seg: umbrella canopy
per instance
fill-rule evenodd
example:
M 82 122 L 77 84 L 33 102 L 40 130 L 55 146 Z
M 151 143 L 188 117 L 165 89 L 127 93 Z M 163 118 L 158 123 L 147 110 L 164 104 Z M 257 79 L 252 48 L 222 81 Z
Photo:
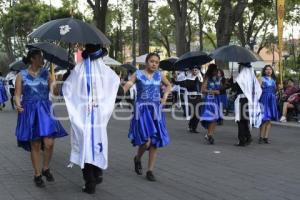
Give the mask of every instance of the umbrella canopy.
M 217 49 L 211 54 L 211 57 L 214 59 L 229 62 L 239 62 L 246 63 L 260 61 L 261 59 L 260 57 L 253 52 L 243 47 L 242 47 L 235 45 L 227 45 L 229 46 L 224 46 Z
M 145 65 L 146 63 L 146 58 L 148 54 L 143 54 L 145 55 L 141 55 L 137 57 L 136 58 L 136 64 L 140 64 Z
M 160 61 L 159 67 L 163 70 L 170 71 L 175 71 L 174 64 L 174 63 L 179 59 L 175 57 L 170 57 L 170 58 Z
M 16 61 L 10 64 L 9 65 L 9 69 L 12 71 L 19 71 L 27 68 L 26 64 L 22 61 Z
M 133 71 L 134 72 L 138 69 L 133 66 L 134 65 L 128 64 L 124 64 L 120 66 L 122 67 L 128 70 L 129 71 Z
M 55 73 L 63 70 L 66 70 L 66 68 L 60 66 L 56 66 L 54 70 Z
M 74 62 L 70 59 L 68 59 L 69 56 L 68 51 L 58 46 L 51 43 L 43 42 L 39 42 L 41 43 L 34 43 L 26 45 L 28 49 L 32 48 L 36 48 L 39 49 L 43 52 L 44 58 L 50 62 L 62 67 L 66 68 L 69 67 L 73 68 L 74 66 Z
M 103 61 L 105 64 L 111 66 L 109 65 L 114 66 L 118 66 L 123 65 L 121 63 L 114 59 L 108 56 L 104 56 L 106 57 L 103 57 Z
M 210 56 L 203 52 L 199 51 L 193 51 L 195 52 L 190 52 L 186 53 L 179 57 L 179 59 L 175 62 L 174 67 L 175 65 L 175 70 L 184 70 L 192 68 L 195 66 L 197 66 L 205 64 L 211 61 L 212 59 Z
M 77 19 L 71 18 L 61 18 L 63 19 L 52 20 L 42 25 L 35 30 L 29 34 L 29 37 L 34 38 L 38 38 L 42 40 L 52 40 L 61 41 L 69 43 L 94 44 L 99 44 L 105 46 L 109 46 L 111 43 L 107 37 L 98 29 L 94 26 Z

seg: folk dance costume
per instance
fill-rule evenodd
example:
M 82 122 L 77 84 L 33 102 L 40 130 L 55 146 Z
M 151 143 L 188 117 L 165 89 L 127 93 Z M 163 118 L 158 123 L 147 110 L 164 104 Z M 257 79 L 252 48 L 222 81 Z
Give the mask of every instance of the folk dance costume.
M 96 185 L 102 181 L 102 169 L 107 169 L 108 165 L 108 152 L 107 129 L 107 125 L 113 111 L 120 82 L 118 75 L 109 67 L 105 65 L 102 58 L 107 50 L 98 48 L 92 47 L 93 51 L 88 52 L 84 50 L 83 54 L 84 59 L 81 63 L 77 64 L 71 72 L 69 77 L 65 81 L 62 89 L 68 112 L 71 125 L 71 152 L 70 159 L 71 165 L 75 164 L 81 167 L 83 173 L 83 177 L 85 181 L 85 187 L 83 191 L 89 193 L 94 193 Z
M 13 71 L 11 72 L 8 74 L 7 73 L 6 80 L 8 83 L 8 90 L 10 94 L 10 97 L 12 98 L 10 98 L 12 109 L 15 109 L 14 104 L 14 100 L 15 88 L 16 76 L 16 72 Z
M 4 78 L 0 76 L 0 109 L 2 109 L 2 104 L 4 104 L 8 99 L 7 92 L 5 86 Z
M 200 118 L 202 126 L 206 129 L 208 129 L 209 124 L 213 122 L 217 122 L 218 120 L 222 119 L 222 111 L 220 108 L 220 100 L 219 95 L 215 94 L 205 94 L 203 100 L 203 105 L 201 111 Z M 219 79 L 215 77 L 211 79 L 208 79 L 207 82 L 207 90 L 220 90 L 221 86 L 221 83 Z
M 276 91 L 276 81 L 270 77 L 264 76 L 262 78 L 262 86 L 261 84 L 262 89 L 262 93 L 260 99 L 261 106 L 262 112 L 262 123 L 266 122 L 267 121 L 277 121 L 279 120 L 279 116 L 277 108 Z
M 196 131 L 199 121 L 199 117 L 201 98 L 201 87 L 203 80 L 202 76 L 200 74 L 200 77 L 198 76 L 189 75 L 186 79 L 185 81 L 185 85 L 187 90 L 188 101 L 189 107 L 189 114 L 190 118 L 188 126 L 189 131 L 192 133 L 198 133 L 197 129 Z
M 261 124 L 262 119 L 261 110 L 259 102 L 260 97 L 262 93 L 261 87 L 258 81 L 250 64 L 242 64 L 242 68 L 236 79 L 236 83 L 234 85 L 235 89 L 237 92 L 237 97 L 235 101 L 235 120 L 238 124 L 238 136 L 239 142 L 236 146 L 244 146 L 250 144 L 252 141 L 250 130 L 252 129 L 252 126 L 259 128 Z
M 162 111 L 162 107 L 160 103 L 160 92 L 161 74 L 158 70 L 154 72 L 152 79 L 148 79 L 142 70 L 137 70 L 136 73 L 137 99 L 135 103 L 134 109 L 134 113 L 130 125 L 129 132 L 128 136 L 134 146 L 140 146 L 145 144 L 150 138 L 151 142 L 151 145 L 157 148 L 163 147 L 169 144 L 169 137 L 166 125 L 164 113 Z
M 68 135 L 60 123 L 60 122 L 53 118 L 53 110 L 51 101 L 49 99 L 49 83 L 48 85 L 49 73 L 46 68 L 41 68 L 39 73 L 36 78 L 29 74 L 28 70 L 22 70 L 20 73 L 22 77 L 22 100 L 21 104 L 24 111 L 18 114 L 18 117 L 16 131 L 16 135 L 18 143 L 18 146 L 23 148 L 27 151 L 31 151 L 31 146 L 30 142 L 36 140 L 41 140 L 45 137 L 51 137 L 55 138 L 62 137 Z

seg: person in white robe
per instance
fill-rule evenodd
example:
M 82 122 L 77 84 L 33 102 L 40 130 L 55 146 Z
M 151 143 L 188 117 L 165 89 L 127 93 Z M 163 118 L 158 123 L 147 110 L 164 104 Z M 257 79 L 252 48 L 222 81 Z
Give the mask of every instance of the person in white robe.
M 260 84 L 256 77 L 253 69 L 250 63 L 240 63 L 239 73 L 235 81 L 234 87 L 237 92 L 237 97 L 235 101 L 235 120 L 238 124 L 238 137 L 239 141 L 235 146 L 245 146 L 249 145 L 252 141 L 250 130 L 254 127 L 259 128 L 261 124 L 262 119 L 262 115 L 260 106 L 259 101 L 262 91 Z
M 107 129 L 107 125 L 113 111 L 120 82 L 120 78 L 111 68 L 104 64 L 102 57 L 106 55 L 107 50 L 97 45 L 87 44 L 84 52 L 82 53 L 84 60 L 76 65 L 64 83 L 62 89 L 71 124 L 71 152 L 70 159 L 71 165 L 75 164 L 81 167 L 85 184 L 83 191 L 90 194 L 94 193 L 96 185 L 97 184 L 102 182 L 102 171 L 108 168 L 108 152 Z

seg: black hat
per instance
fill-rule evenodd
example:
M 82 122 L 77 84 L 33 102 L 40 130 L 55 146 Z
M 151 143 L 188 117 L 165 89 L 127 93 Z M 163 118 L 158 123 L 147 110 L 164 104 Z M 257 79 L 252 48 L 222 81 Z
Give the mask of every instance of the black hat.
M 199 69 L 200 70 L 201 69 L 201 65 L 199 66 L 200 65 L 195 65 L 189 68 L 190 69 L 192 70 L 193 69 Z
M 249 63 L 238 63 L 239 65 L 249 68 L 253 67 L 251 65 L 251 63 L 247 62 Z

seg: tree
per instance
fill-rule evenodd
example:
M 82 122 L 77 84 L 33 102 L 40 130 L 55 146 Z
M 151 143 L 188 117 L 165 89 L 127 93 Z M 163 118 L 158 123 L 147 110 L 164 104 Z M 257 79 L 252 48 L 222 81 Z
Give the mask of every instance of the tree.
M 242 16 L 243 13 L 248 3 L 248 0 L 237 0 L 235 4 L 230 0 L 219 0 L 220 6 L 219 4 L 220 7 L 218 15 L 218 19 L 215 25 L 217 38 L 217 46 L 220 47 L 225 45 L 229 45 L 231 37 L 236 24 Z
M 174 15 L 175 19 L 175 27 L 176 49 L 177 56 L 181 56 L 183 54 L 187 52 L 187 47 L 188 47 L 187 43 L 186 34 L 187 12 L 187 0 L 168 0 L 168 3 Z
M 106 19 L 108 8 L 108 0 L 87 0 L 88 3 L 91 8 L 92 8 L 94 16 L 94 19 L 96 23 L 96 25 L 105 35 L 106 31 Z
M 174 39 L 175 20 L 169 7 L 170 6 L 163 6 L 158 9 L 153 18 L 155 18 L 151 21 L 150 25 L 151 24 L 150 28 L 151 38 L 155 45 L 162 45 L 165 49 L 167 52 L 168 57 L 171 57 L 171 49 L 170 44 L 174 41 L 173 37 Z
M 196 0 L 195 2 L 193 1 L 189 1 L 189 2 L 192 6 L 196 10 L 198 18 L 198 29 L 199 45 L 199 50 L 202 51 L 203 51 L 203 29 L 204 21 L 203 21 L 201 9 L 203 0 Z
M 253 0 L 253 2 L 248 4 L 248 5 L 238 23 L 236 34 L 242 46 L 246 46 L 247 45 L 253 50 L 255 42 L 260 33 L 265 34 L 269 28 L 269 24 L 270 24 L 274 25 L 274 21 L 272 16 L 274 15 L 274 8 L 273 10 L 274 5 L 272 0 Z M 272 23 L 270 22 L 273 21 Z
M 139 26 L 139 54 L 141 55 L 145 54 L 149 52 L 149 17 L 148 4 L 148 0 L 139 0 L 139 18 L 138 22 Z

